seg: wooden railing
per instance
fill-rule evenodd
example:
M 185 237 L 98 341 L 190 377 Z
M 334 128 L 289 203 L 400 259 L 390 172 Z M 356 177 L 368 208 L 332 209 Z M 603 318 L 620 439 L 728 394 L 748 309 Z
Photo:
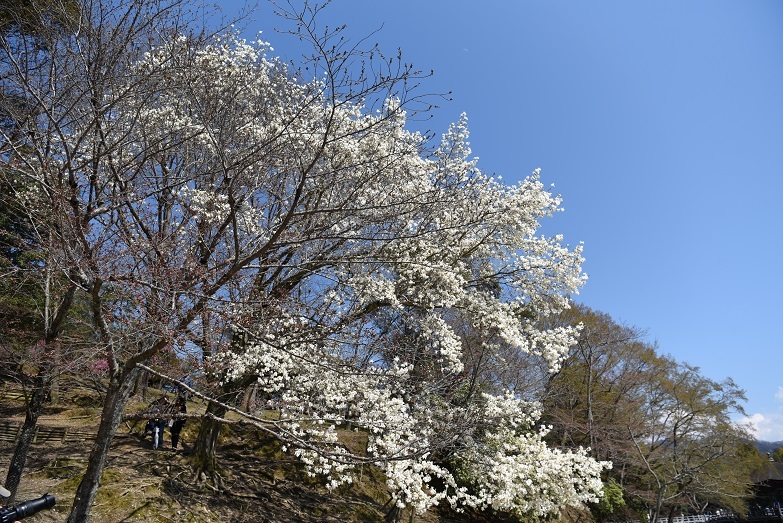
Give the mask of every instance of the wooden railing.
M 37 425 L 35 431 L 32 442 L 33 444 L 77 442 L 91 439 L 95 437 L 95 433 L 75 429 L 66 427 L 56 427 Z M 23 424 L 19 423 L 0 422 L 0 441 L 15 443 L 21 434 Z

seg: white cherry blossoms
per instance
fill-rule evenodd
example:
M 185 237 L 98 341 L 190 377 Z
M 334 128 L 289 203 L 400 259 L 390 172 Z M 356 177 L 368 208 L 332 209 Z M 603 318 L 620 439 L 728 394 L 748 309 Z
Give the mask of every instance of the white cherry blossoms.
M 554 450 L 545 444 L 537 405 L 520 399 L 476 360 L 469 366 L 466 352 L 479 348 L 494 365 L 502 364 L 498 353 L 509 348 L 542 358 L 555 371 L 578 332 L 569 328 L 542 329 L 535 318 L 568 308 L 569 298 L 583 283 L 581 248 L 564 246 L 561 238 L 538 236 L 539 221 L 559 211 L 560 198 L 545 191 L 537 172 L 513 187 L 480 172 L 469 148 L 466 117 L 450 128 L 439 147 L 429 153 L 422 135 L 407 130 L 403 104 L 392 98 L 377 112 L 345 99 L 325 81 L 299 81 L 279 61 L 266 58 L 267 45 L 222 39 L 190 56 L 180 57 L 174 48 L 150 54 L 142 67 L 158 72 L 159 81 L 187 89 L 164 89 L 155 101 L 142 100 L 128 114 L 138 114 L 138 136 L 168 154 L 176 140 L 187 144 L 182 156 L 166 160 L 179 168 L 175 175 L 151 166 L 150 180 L 165 180 L 176 224 L 171 237 L 192 238 L 175 249 L 186 268 L 208 258 L 221 268 L 242 264 L 243 283 L 215 299 L 211 310 L 228 325 L 241 324 L 249 336 L 245 343 L 232 345 L 212 358 L 225 386 L 251 376 L 258 384 L 260 404 L 280 413 L 262 422 L 312 474 L 324 477 L 330 489 L 351 481 L 357 465 L 371 463 L 383 470 L 396 503 L 421 512 L 439 502 L 525 514 L 547 515 L 597 499 L 601 492 L 600 473 L 608 465 L 591 459 L 585 449 Z M 209 267 L 191 289 L 178 289 L 177 299 L 208 287 Z
M 458 455 L 458 474 L 473 487 L 466 496 L 468 504 L 477 507 L 491 507 L 496 510 L 513 513 L 520 517 L 531 516 L 544 517 L 558 514 L 563 506 L 579 506 L 587 501 L 597 502 L 602 490 L 600 473 L 612 465 L 608 462 L 599 462 L 589 457 L 587 450 L 582 448 L 565 451 L 548 447 L 543 438 L 548 431 L 545 427 L 534 429 L 539 416 L 538 406 L 516 399 L 510 391 L 504 397 L 485 395 L 487 417 L 490 422 L 481 440 Z

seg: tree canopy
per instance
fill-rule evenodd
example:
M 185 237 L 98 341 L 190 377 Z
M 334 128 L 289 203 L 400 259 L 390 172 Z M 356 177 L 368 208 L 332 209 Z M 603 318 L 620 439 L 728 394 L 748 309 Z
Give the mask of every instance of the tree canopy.
M 437 502 L 544 516 L 597 498 L 601 491 L 600 472 L 607 465 L 590 458 L 584 449 L 562 450 L 547 446 L 538 404 L 518 397 L 501 379 L 468 389 L 462 324 L 490 357 L 513 348 L 555 370 L 578 331 L 574 326 L 543 328 L 533 318 L 563 310 L 582 283 L 581 249 L 538 233 L 539 221 L 558 211 L 561 199 L 545 190 L 537 172 L 513 187 L 481 172 L 470 153 L 466 117 L 450 127 L 437 147 L 406 127 L 407 111 L 426 101 L 410 89 L 421 73 L 372 49 L 360 50 L 342 43 L 340 32 L 319 32 L 306 10 L 289 13 L 315 50 L 309 78 L 271 56 L 266 42 L 246 42 L 228 31 L 213 35 L 188 31 L 178 4 L 101 3 L 83 5 L 78 27 L 46 33 L 46 56 L 31 54 L 23 33 L 3 41 L 7 89 L 36 104 L 36 118 L 26 122 L 28 133 L 3 133 L 4 172 L 22 178 L 36 190 L 12 196 L 37 220 L 45 222 L 47 262 L 88 299 L 97 340 L 87 357 L 107 361 L 109 383 L 98 438 L 69 520 L 86 521 L 108 450 L 139 368 L 165 350 L 198 355 L 209 374 L 227 384 L 250 377 L 280 402 L 281 418 L 273 421 L 246 413 L 247 421 L 270 433 L 332 487 L 350 480 L 352 466 L 370 461 L 384 470 L 397 505 L 423 510 Z M 347 421 L 368 435 L 367 448 L 357 454 L 340 445 L 335 429 Z
M 579 305 L 559 316 L 559 320 L 583 325 L 579 338 L 557 374 L 552 375 L 545 394 L 544 413 L 553 426 L 550 436 L 562 444 L 590 446 L 595 457 L 612 461 L 614 467 L 608 474 L 623 490 L 629 506 L 645 507 L 652 519 L 668 517 L 675 511 L 703 512 L 709 507 L 718 507 L 744 515 L 749 496 L 751 473 L 762 466 L 758 452 L 750 445 L 752 437 L 746 428 L 734 420 L 743 414 L 744 392 L 731 380 L 715 381 L 703 376 L 698 368 L 659 354 L 656 347 L 644 341 L 644 333 L 635 328 L 618 324 L 608 316 Z

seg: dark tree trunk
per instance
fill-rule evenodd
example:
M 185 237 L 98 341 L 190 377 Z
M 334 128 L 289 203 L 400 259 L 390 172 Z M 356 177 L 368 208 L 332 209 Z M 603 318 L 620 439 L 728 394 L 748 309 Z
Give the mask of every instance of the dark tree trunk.
M 134 384 L 133 395 L 135 396 L 140 394 L 143 401 L 147 400 L 146 399 L 147 388 L 148 380 L 148 372 L 142 368 L 139 372 Z
M 256 403 L 257 392 L 258 386 L 256 382 L 245 388 L 242 403 L 242 408 L 245 412 L 249 412 L 253 409 L 250 408 Z
M 14 500 L 24 469 L 29 448 L 35 434 L 38 419 L 50 390 L 52 374 L 59 373 L 57 361 L 59 360 L 59 346 L 55 341 L 73 301 L 77 285 L 73 284 L 68 289 L 56 310 L 51 321 L 46 320 L 47 326 L 43 338 L 44 345 L 54 348 L 54 357 L 48 362 L 42 362 L 34 381 L 34 388 L 30 399 L 27 405 L 26 415 L 21 434 L 14 451 L 6 478 L 6 487 L 11 493 L 8 503 Z M 18 371 L 23 376 L 22 362 L 20 361 Z
M 35 379 L 35 384 L 29 401 L 27 405 L 25 420 L 11 460 L 6 478 L 5 486 L 11 493 L 10 499 L 6 500 L 9 504 L 13 502 L 24 470 L 28 452 L 36 431 L 38 418 L 41 412 L 47 393 L 47 381 L 43 369 Z
M 384 515 L 384 520 L 389 523 L 401 523 L 403 515 L 403 510 L 395 504 L 390 508 L 390 510 Z
M 104 402 L 99 429 L 88 461 L 88 465 L 81 482 L 78 487 L 67 522 L 72 523 L 85 523 L 89 521 L 91 508 L 100 485 L 101 477 L 113 438 L 120 423 L 124 409 L 135 383 L 139 370 L 135 367 L 126 372 L 121 371 L 118 376 L 113 377 L 110 381 Z
M 218 467 L 216 453 L 222 423 L 214 418 L 222 418 L 226 413 L 226 408 L 215 402 L 208 402 L 206 414 L 202 420 L 192 456 L 192 460 L 197 470 L 197 474 L 207 476 L 215 483 L 219 485 Z M 256 381 L 255 377 L 249 376 L 237 382 L 224 385 L 220 394 L 217 398 L 221 403 L 227 403 L 237 398 L 238 394 Z
M 48 394 L 51 405 L 59 405 L 60 394 L 61 352 L 60 342 L 56 341 L 53 345 L 53 350 L 50 377 L 50 382 L 48 388 Z
M 217 472 L 217 463 L 216 452 L 222 423 L 212 417 L 223 417 L 226 412 L 225 408 L 215 403 L 211 402 L 207 405 L 206 416 L 202 419 L 199 431 L 194 447 L 192 458 L 198 473 L 202 473 L 214 479 Z

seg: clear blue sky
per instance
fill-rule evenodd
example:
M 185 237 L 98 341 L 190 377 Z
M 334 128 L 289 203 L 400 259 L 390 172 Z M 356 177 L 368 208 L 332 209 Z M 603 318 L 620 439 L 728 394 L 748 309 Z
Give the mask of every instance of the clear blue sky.
M 482 169 L 513 183 L 541 166 L 542 180 L 564 196 L 564 210 L 546 230 L 563 233 L 568 244 L 584 242 L 588 283 L 576 299 L 623 322 L 646 330 L 662 352 L 698 366 L 712 379 L 733 378 L 748 394 L 747 408 L 762 440 L 783 440 L 783 306 L 783 237 L 783 21 L 783 3 L 779 0 L 591 0 L 512 0 L 479 2 L 472 0 L 334 0 L 321 16 L 322 24 L 348 25 L 346 34 L 357 40 L 378 29 L 372 38 L 391 53 L 401 47 L 404 59 L 436 74 L 423 85 L 424 92 L 452 92 L 453 101 L 443 103 L 426 126 L 439 134 L 464 111 L 468 114 L 473 151 Z M 260 30 L 279 56 L 296 59 L 292 38 L 273 32 L 281 23 L 263 0 L 248 26 L 249 36 Z M 233 0 L 222 5 L 225 15 L 234 15 L 242 4 Z

